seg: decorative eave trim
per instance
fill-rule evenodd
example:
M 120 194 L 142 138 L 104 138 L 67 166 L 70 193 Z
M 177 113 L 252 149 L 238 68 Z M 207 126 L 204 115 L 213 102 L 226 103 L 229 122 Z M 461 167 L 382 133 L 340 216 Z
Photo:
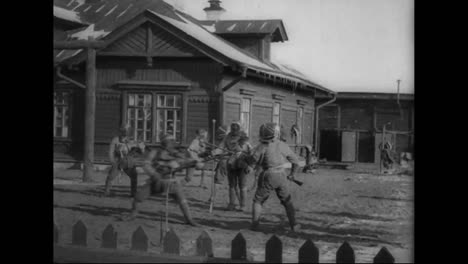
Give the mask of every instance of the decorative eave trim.
M 187 82 L 170 82 L 148 81 L 144 81 L 126 80 L 122 80 L 120 81 L 119 81 L 114 84 L 115 88 L 120 89 L 140 89 L 163 90 L 169 90 L 186 91 L 190 91 L 191 89 L 191 83 Z
M 80 88 L 76 86 L 76 85 L 64 80 L 59 80 L 54 83 L 54 88 L 57 89 L 75 89 Z
M 272 96 L 273 99 L 276 100 L 281 101 L 285 99 L 286 97 L 286 96 L 278 94 L 273 93 Z
M 240 89 L 240 94 L 245 95 L 253 96 L 255 95 L 257 91 L 249 89 Z
M 308 104 L 308 102 L 304 100 L 298 99 L 297 102 L 298 105 L 302 105 L 303 106 Z
M 120 99 L 121 95 L 122 94 L 118 93 L 114 92 L 115 93 L 109 92 L 99 92 L 95 94 L 98 99 L 106 100 L 115 99 Z
M 213 102 L 213 99 L 207 96 L 189 96 L 188 100 L 189 102 L 200 103 L 206 103 Z

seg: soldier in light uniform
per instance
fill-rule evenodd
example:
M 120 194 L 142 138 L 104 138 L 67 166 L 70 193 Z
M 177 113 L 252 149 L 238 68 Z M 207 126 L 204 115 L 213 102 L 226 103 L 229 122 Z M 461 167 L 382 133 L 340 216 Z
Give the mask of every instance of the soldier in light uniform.
M 138 205 L 152 195 L 164 194 L 168 191 L 170 196 L 176 200 L 185 218 L 187 224 L 194 226 L 199 226 L 193 219 L 190 213 L 189 207 L 181 186 L 177 179 L 174 178 L 174 171 L 180 169 L 194 167 L 200 168 L 204 166 L 202 162 L 187 157 L 186 153 L 176 150 L 174 137 L 170 135 L 167 135 L 162 138 L 161 143 L 163 149 L 159 151 L 153 150 L 146 157 L 143 168 L 149 176 L 147 183 L 139 188 L 135 196 L 132 206 L 132 213 L 123 219 L 127 221 L 136 218 L 138 211 Z
M 251 230 L 258 230 L 259 222 L 263 203 L 268 199 L 271 192 L 274 191 L 284 207 L 288 218 L 290 226 L 293 231 L 297 231 L 300 225 L 296 224 L 295 213 L 295 209 L 291 200 L 291 195 L 288 189 L 287 179 L 292 180 L 299 167 L 299 161 L 295 153 L 283 142 L 279 140 L 280 131 L 277 123 L 265 123 L 260 128 L 260 144 L 253 150 L 253 154 L 247 161 L 250 166 L 254 165 L 262 170 L 258 178 L 257 187 L 253 201 L 252 216 L 252 221 Z M 284 166 L 287 161 L 293 164 L 290 173 L 287 177 Z
M 208 132 L 204 129 L 198 129 L 196 132 L 196 137 L 191 143 L 187 150 L 190 155 L 191 159 L 201 160 L 206 153 L 206 146 L 205 142 L 206 142 L 208 136 Z M 191 181 L 193 176 L 195 172 L 195 168 L 190 168 L 186 170 L 186 175 L 185 180 L 187 183 Z M 205 170 L 203 169 L 202 168 L 201 174 L 200 187 L 202 187 L 203 186 Z
M 241 125 L 237 122 L 233 122 L 230 127 L 230 131 L 225 138 L 214 152 L 215 155 L 223 151 L 223 149 L 232 153 L 232 154 L 227 161 L 227 173 L 229 184 L 229 202 L 227 210 L 236 210 L 236 205 L 235 201 L 237 196 L 239 198 L 240 210 L 245 211 L 246 209 L 247 185 L 247 176 L 251 173 L 251 169 L 244 161 L 245 157 L 250 155 L 252 148 L 248 140 L 248 136 L 241 129 Z
M 109 158 L 111 163 L 111 167 L 109 171 L 108 175 L 106 179 L 104 195 L 109 196 L 112 182 L 119 174 L 121 170 L 130 177 L 131 187 L 131 194 L 132 198 L 135 195 L 137 186 L 137 178 L 138 176 L 136 168 L 136 158 L 138 154 L 142 154 L 144 150 L 145 146 L 142 142 L 138 143 L 134 141 L 129 140 L 128 135 L 129 126 L 122 126 L 119 131 L 119 135 L 113 138 L 110 144 L 109 154 Z
M 215 183 L 218 184 L 222 184 L 222 183 L 227 176 L 227 162 L 228 158 L 222 158 L 217 164 L 215 170 Z M 215 144 L 219 145 L 223 142 L 228 133 L 228 129 L 226 125 L 223 125 L 218 128 L 216 135 L 216 139 L 217 143 Z

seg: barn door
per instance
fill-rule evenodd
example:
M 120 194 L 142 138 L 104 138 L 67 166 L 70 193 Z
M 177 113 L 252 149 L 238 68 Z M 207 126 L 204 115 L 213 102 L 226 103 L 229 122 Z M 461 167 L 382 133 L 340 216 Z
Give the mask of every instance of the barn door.
M 356 132 L 350 131 L 343 131 L 342 134 L 342 162 L 355 162 L 356 160 L 356 143 L 357 137 Z

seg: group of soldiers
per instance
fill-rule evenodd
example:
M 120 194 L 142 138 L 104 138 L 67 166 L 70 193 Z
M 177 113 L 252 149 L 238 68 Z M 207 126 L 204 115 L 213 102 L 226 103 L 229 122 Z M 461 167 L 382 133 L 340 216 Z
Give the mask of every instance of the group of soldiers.
M 110 195 L 110 189 L 113 179 L 122 171 L 130 177 L 132 202 L 132 212 L 122 218 L 128 221 L 136 218 L 139 208 L 139 204 L 150 196 L 164 194 L 173 198 L 178 204 L 188 225 L 199 226 L 192 218 L 188 204 L 183 191 L 183 184 L 191 181 L 196 169 L 202 170 L 201 181 L 202 186 L 207 162 L 211 160 L 217 161 L 214 178 L 215 184 L 222 184 L 227 175 L 229 187 L 229 202 L 226 210 L 234 210 L 247 211 L 246 205 L 247 195 L 247 178 L 254 173 L 256 190 L 253 198 L 251 230 L 258 230 L 263 205 L 270 195 L 274 191 L 284 207 L 292 231 L 297 231 L 300 226 L 296 223 L 295 210 L 288 187 L 288 180 L 293 180 L 299 168 L 299 161 L 297 156 L 281 138 L 281 129 L 276 123 L 266 123 L 261 126 L 259 132 L 259 143 L 254 147 L 250 144 L 248 136 L 241 128 L 240 122 L 233 122 L 228 129 L 226 126 L 219 127 L 216 134 L 216 145 L 207 142 L 208 132 L 202 129 L 197 130 L 197 136 L 186 150 L 180 150 L 173 135 L 162 135 L 161 140 L 161 150 L 153 149 L 146 154 L 144 159 L 143 168 L 149 178 L 144 185 L 138 186 L 137 180 L 136 157 L 143 154 L 145 149 L 144 144 L 129 140 L 127 127 L 121 128 L 120 135 L 113 138 L 110 148 L 110 160 L 112 165 L 106 180 L 105 195 Z M 175 178 L 175 173 L 186 170 L 186 176 L 182 183 Z M 289 162 L 293 165 L 288 175 L 285 166 Z M 239 200 L 239 207 L 236 207 L 236 200 Z

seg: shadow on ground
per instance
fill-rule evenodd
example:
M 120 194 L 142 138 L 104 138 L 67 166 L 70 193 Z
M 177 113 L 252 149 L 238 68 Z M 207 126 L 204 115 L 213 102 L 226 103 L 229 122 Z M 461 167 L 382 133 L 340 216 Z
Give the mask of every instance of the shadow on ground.
M 359 195 L 358 198 L 364 198 L 375 199 L 382 200 L 395 201 L 412 202 L 413 202 L 413 200 L 407 199 L 395 198 L 391 197 L 387 197 L 371 196 Z

